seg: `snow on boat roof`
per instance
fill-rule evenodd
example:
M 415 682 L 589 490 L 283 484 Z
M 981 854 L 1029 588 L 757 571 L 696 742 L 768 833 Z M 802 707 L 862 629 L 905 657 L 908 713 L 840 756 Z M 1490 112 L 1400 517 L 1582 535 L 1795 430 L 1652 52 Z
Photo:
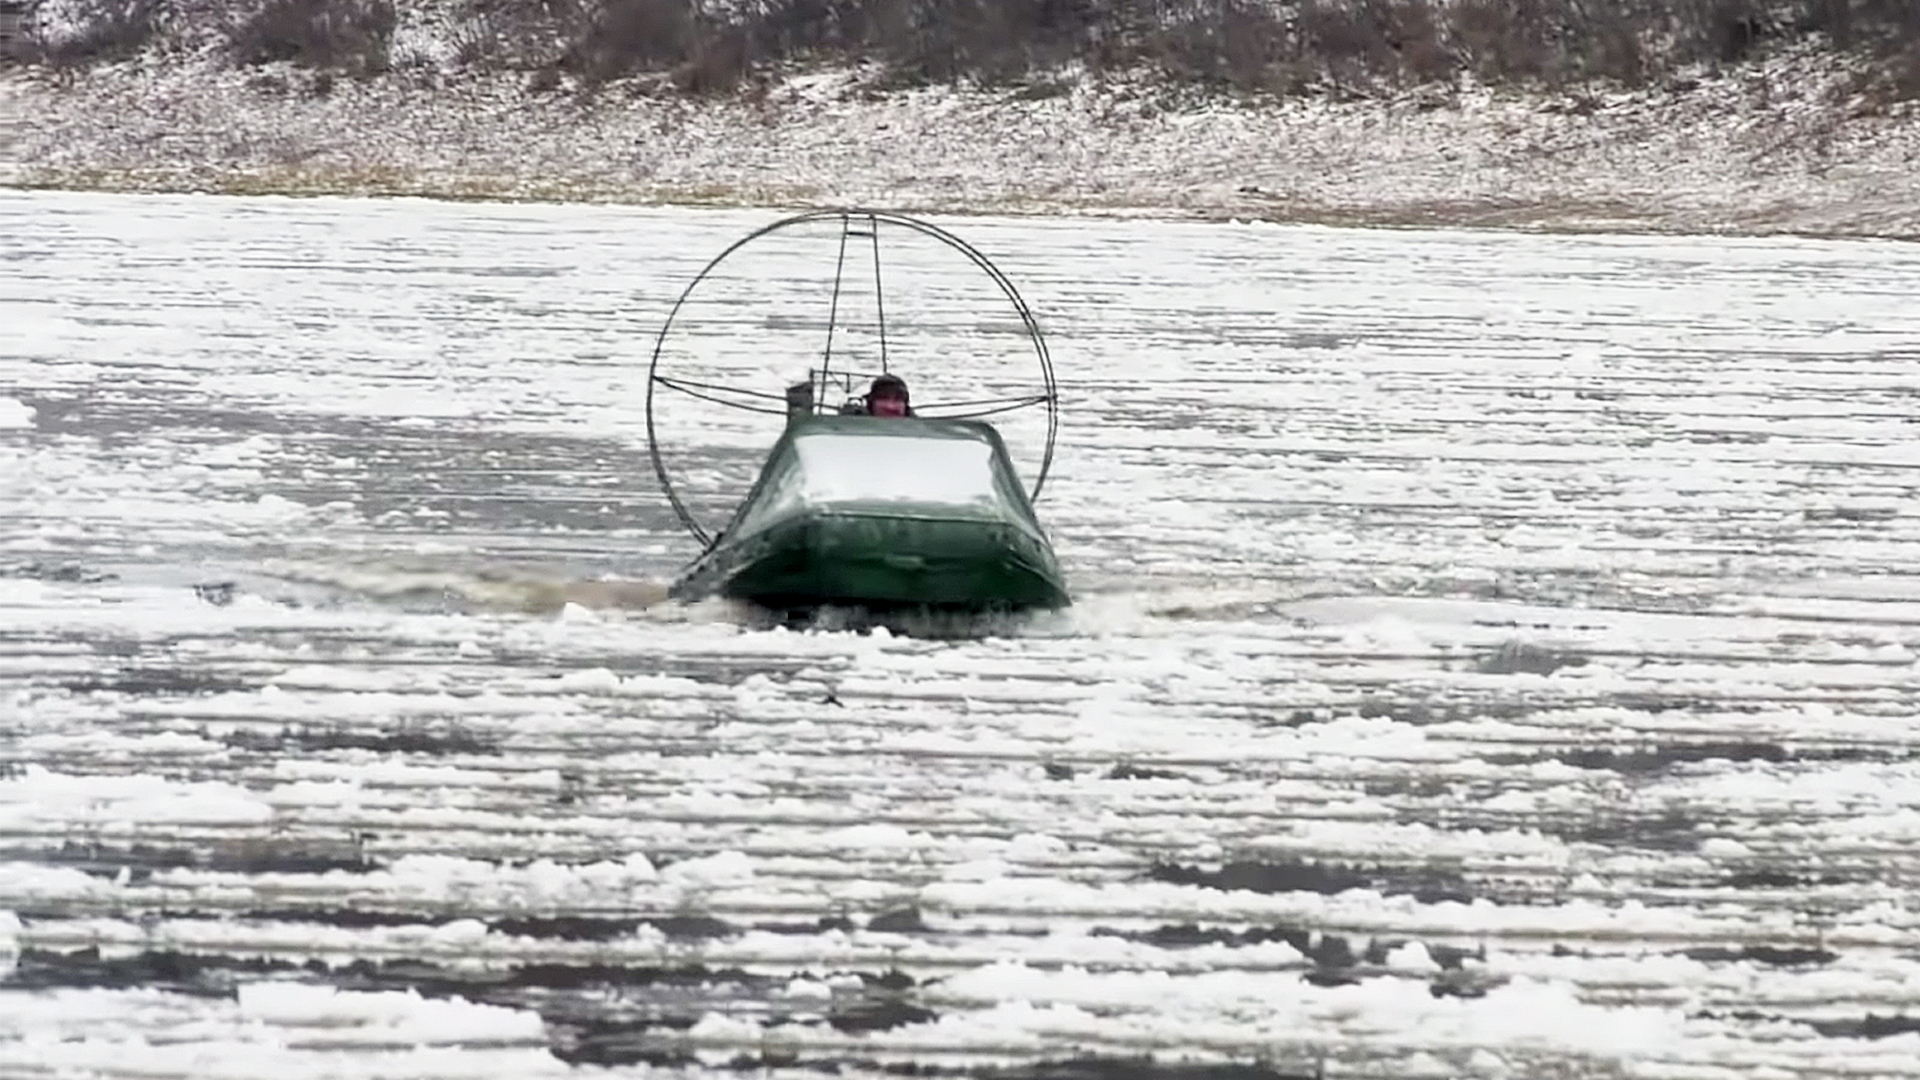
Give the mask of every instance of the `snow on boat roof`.
M 801 468 L 797 497 L 812 504 L 857 501 L 964 503 L 996 504 L 1003 499 L 997 487 L 992 444 L 984 438 L 928 434 L 925 425 L 916 424 L 904 434 L 885 434 L 840 430 L 798 431 L 793 443 Z

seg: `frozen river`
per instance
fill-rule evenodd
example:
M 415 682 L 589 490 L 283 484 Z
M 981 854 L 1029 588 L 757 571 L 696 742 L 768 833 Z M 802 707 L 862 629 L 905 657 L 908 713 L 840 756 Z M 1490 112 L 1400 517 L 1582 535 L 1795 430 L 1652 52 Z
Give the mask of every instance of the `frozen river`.
M 680 287 L 725 245 L 776 213 L 0 192 L 0 1076 L 516 1077 L 772 1066 L 807 1076 L 911 1065 L 1027 1077 L 1080 1075 L 1059 1062 L 1151 1058 L 1163 1074 L 1307 1077 L 1864 1077 L 1915 1073 L 1920 1034 L 1920 248 L 1880 243 L 1398 232 L 1108 221 L 943 220 L 1007 271 L 1049 330 L 1065 413 L 1041 511 L 1077 594 L 1075 608 L 966 640 L 762 628 L 728 607 L 640 604 L 692 554 L 647 464 L 643 401 L 653 337 Z M 816 267 L 785 253 L 704 298 L 682 359 L 697 372 L 779 380 L 818 316 Z M 977 315 L 933 261 L 906 255 L 894 363 L 928 393 L 1016 376 L 1004 315 Z M 666 427 L 698 513 L 718 513 L 770 434 L 683 408 Z M 1008 437 L 1031 461 L 1032 420 L 1014 418 Z

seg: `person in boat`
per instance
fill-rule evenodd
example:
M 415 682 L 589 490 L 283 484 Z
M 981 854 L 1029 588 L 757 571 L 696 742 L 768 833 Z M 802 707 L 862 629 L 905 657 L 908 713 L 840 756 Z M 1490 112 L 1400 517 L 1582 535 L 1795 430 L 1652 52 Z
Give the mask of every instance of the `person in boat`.
M 903 379 L 891 374 L 884 374 L 874 379 L 866 396 L 867 410 L 871 416 L 896 418 L 913 416 L 908 389 Z

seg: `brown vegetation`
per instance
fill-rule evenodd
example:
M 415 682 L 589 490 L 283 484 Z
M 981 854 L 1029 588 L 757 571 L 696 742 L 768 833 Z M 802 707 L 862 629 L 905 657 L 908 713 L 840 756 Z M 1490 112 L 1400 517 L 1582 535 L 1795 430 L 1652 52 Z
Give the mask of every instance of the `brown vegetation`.
M 359 74 L 377 73 L 388 68 L 390 44 L 398 17 L 392 0 L 269 0 L 229 29 L 229 41 L 236 62 L 246 65 L 283 61 L 314 68 L 343 70 Z
M 992 84 L 1048 79 L 1068 66 L 1092 72 L 1155 70 L 1169 80 L 1253 92 L 1364 95 L 1460 81 L 1545 86 L 1600 82 L 1631 87 L 1671 80 L 1690 68 L 1737 66 L 1767 48 L 1803 41 L 1868 60 L 1862 88 L 1889 99 L 1920 98 L 1920 3 L 1915 0 L 1360 0 L 748 0 L 730 5 L 701 0 L 462 0 L 452 34 L 456 61 L 467 66 L 569 73 L 590 85 L 641 73 L 660 73 L 684 93 L 725 93 L 764 73 L 822 61 L 881 64 L 895 85 L 970 80 Z M 386 69 L 397 18 L 393 0 L 263 0 L 227 25 L 231 56 L 240 65 L 278 61 L 363 75 Z M 64 62 L 116 55 L 141 46 L 155 33 L 157 0 L 84 0 L 79 28 L 37 55 Z
M 152 40 L 158 28 L 159 0 L 89 0 L 82 18 L 66 33 L 53 38 L 36 33 L 35 7 L 31 4 L 14 4 L 15 11 L 10 12 L 7 55 L 56 67 L 65 67 L 121 58 L 137 52 Z

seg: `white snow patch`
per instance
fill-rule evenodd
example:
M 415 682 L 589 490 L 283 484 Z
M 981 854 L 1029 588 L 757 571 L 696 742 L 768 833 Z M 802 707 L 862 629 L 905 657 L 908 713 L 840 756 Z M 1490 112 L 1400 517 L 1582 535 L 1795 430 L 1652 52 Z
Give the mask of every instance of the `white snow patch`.
M 270 821 L 274 811 L 269 803 L 248 790 L 228 783 L 177 781 L 154 775 L 104 776 L 77 776 L 53 772 L 38 765 L 27 765 L 15 779 L 0 779 L 0 826 L 11 828 L 47 827 L 54 823 L 65 823 L 65 827 L 92 829 L 98 834 L 127 834 L 155 826 L 203 824 L 258 824 Z
M 332 986 L 292 982 L 268 981 L 244 983 L 237 990 L 238 1009 L 243 1018 L 277 1025 L 330 1030 L 336 1041 L 351 1041 L 351 1037 L 376 1028 L 384 1038 L 413 1043 L 453 1042 L 482 1039 L 488 1041 L 537 1040 L 543 1037 L 544 1025 L 536 1012 L 473 1003 L 459 999 L 425 999 L 416 992 L 352 992 Z

